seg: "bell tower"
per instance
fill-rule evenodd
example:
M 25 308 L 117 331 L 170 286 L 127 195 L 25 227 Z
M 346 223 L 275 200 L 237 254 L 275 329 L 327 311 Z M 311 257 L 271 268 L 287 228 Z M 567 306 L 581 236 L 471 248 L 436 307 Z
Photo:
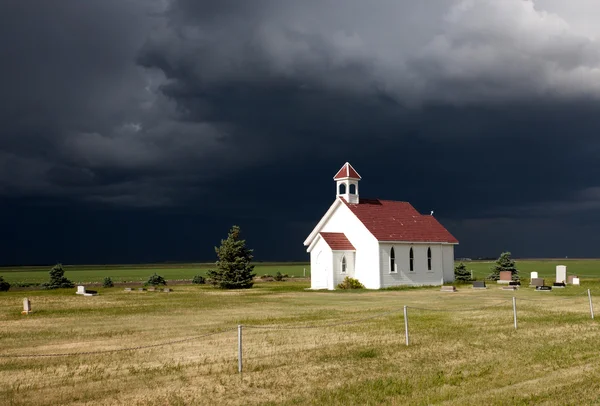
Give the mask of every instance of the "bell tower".
M 361 179 L 360 175 L 356 171 L 347 161 L 334 177 L 336 184 L 336 195 L 344 199 L 351 204 L 358 204 L 359 200 L 358 183 Z

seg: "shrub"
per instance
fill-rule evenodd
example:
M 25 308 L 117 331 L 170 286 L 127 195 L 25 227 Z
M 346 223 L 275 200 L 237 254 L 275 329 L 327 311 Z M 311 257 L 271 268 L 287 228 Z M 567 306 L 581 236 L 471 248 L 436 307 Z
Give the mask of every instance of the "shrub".
M 4 291 L 4 292 L 9 290 L 11 286 L 9 282 L 5 281 L 1 275 L 0 278 L 0 292 Z
M 199 275 L 195 275 L 192 280 L 192 283 L 195 284 L 205 284 L 206 282 L 205 278 L 203 276 Z
M 105 288 L 109 288 L 114 287 L 114 284 L 111 278 L 109 277 L 105 277 L 103 281 L 103 287 Z
M 365 288 L 363 284 L 361 282 L 354 278 L 352 278 L 348 276 L 346 276 L 342 283 L 338 284 L 337 288 L 342 289 L 363 289 Z
M 461 262 L 460 264 L 456 265 L 454 270 L 455 280 L 458 282 L 468 282 L 472 281 L 470 271 L 467 270 L 465 264 Z
M 261 275 L 260 278 L 261 279 L 265 279 L 272 278 L 273 276 L 269 274 L 263 274 L 265 275 Z
M 145 285 L 149 285 L 154 286 L 162 285 L 166 286 L 168 284 L 167 283 L 163 277 L 159 275 L 155 272 L 154 274 L 150 276 L 145 284 Z
M 274 279 L 276 281 L 283 281 L 284 279 L 284 275 L 279 272 L 279 271 L 275 274 Z
M 57 264 L 49 271 L 50 277 L 50 281 L 41 285 L 43 289 L 71 288 L 75 287 L 74 286 L 73 282 L 68 279 L 64 276 L 64 270 L 61 264 Z

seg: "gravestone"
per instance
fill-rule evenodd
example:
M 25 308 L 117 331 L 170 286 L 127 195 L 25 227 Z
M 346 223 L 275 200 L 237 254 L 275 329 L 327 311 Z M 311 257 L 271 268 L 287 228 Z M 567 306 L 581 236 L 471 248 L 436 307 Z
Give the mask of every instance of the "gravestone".
M 485 282 L 486 281 L 474 281 L 473 284 L 473 289 L 487 289 Z
M 573 280 L 578 277 L 575 275 L 568 275 L 567 278 L 567 284 L 573 284 Z
M 124 292 L 125 291 L 131 292 L 132 290 L 132 288 L 131 287 L 128 287 L 124 288 Z
M 147 290 L 150 292 L 156 291 L 156 288 L 154 287 L 149 287 Z
M 94 296 L 98 295 L 97 291 L 93 290 L 86 290 L 86 291 L 83 296 Z
M 497 283 L 504 284 L 509 284 L 512 279 L 512 272 L 510 271 L 500 271 L 499 276 L 500 274 L 500 278 L 497 282 Z
M 542 278 L 533 278 L 531 281 L 530 286 L 538 287 L 540 286 L 544 286 L 544 279 Z
M 520 284 L 520 281 L 510 281 L 509 284 L 511 286 L 520 286 L 521 282 Z
M 84 295 L 86 292 L 85 286 L 81 285 L 79 285 L 78 287 L 77 285 L 77 290 L 76 294 Z
M 558 283 L 562 283 L 560 282 L 566 283 L 567 281 L 567 267 L 563 265 L 557 265 L 556 268 L 556 280 L 554 280 Z
M 164 288 L 163 291 L 166 292 L 170 292 L 173 291 L 169 288 Z
M 565 288 L 565 283 L 563 282 L 557 282 L 553 283 L 553 288 Z
M 22 314 L 29 314 L 31 311 L 31 306 L 30 302 L 28 298 L 24 298 L 23 303 L 23 309 Z
M 580 279 L 578 277 L 574 277 L 572 283 L 572 284 L 576 286 L 580 285 Z
M 539 278 L 538 273 L 539 272 L 531 272 L 530 275 L 530 279 L 532 280 L 536 278 Z
M 146 290 L 143 288 L 138 288 L 138 291 L 142 292 Z
M 551 291 L 552 289 L 552 287 L 550 286 L 536 286 L 536 291 Z
M 442 292 L 455 292 L 457 291 L 455 286 L 442 286 L 441 289 Z
M 518 286 L 516 285 L 511 285 L 507 286 L 503 286 L 502 289 L 503 290 L 517 290 L 518 288 Z

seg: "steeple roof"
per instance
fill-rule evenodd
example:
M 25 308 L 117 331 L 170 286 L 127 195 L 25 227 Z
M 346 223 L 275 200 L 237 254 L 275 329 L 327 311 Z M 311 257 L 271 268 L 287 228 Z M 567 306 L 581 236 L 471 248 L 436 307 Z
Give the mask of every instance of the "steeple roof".
M 362 178 L 361 177 L 356 171 L 349 163 L 350 162 L 346 162 L 343 166 L 337 173 L 334 177 L 334 180 L 338 180 L 350 178 L 351 179 L 356 179 L 360 180 Z

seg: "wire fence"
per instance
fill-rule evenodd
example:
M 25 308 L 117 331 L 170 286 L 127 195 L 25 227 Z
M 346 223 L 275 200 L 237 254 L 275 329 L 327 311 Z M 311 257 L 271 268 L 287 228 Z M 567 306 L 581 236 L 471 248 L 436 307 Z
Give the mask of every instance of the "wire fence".
M 409 334 L 409 311 L 455 313 L 482 311 L 512 304 L 514 328 L 518 329 L 517 302 L 523 301 L 533 303 L 553 303 L 571 300 L 581 300 L 583 296 L 588 296 L 590 316 L 594 320 L 594 311 L 591 290 L 587 291 L 576 295 L 553 299 L 536 299 L 517 297 L 497 299 L 497 303 L 477 307 L 461 308 L 438 308 L 407 305 L 365 317 L 333 323 L 300 325 L 276 325 L 242 324 L 236 326 L 189 337 L 181 338 L 159 343 L 121 348 L 89 351 L 37 354 L 32 353 L 12 354 L 0 354 L 0 358 L 39 358 L 84 356 L 143 350 L 195 341 L 218 335 L 237 331 L 237 345 L 238 371 L 242 373 L 243 365 L 242 361 L 244 352 L 243 341 L 244 330 L 269 333 L 270 331 L 324 329 L 357 324 L 399 313 L 403 314 L 406 346 L 410 345 Z M 263 343 L 262 346 L 270 346 Z

